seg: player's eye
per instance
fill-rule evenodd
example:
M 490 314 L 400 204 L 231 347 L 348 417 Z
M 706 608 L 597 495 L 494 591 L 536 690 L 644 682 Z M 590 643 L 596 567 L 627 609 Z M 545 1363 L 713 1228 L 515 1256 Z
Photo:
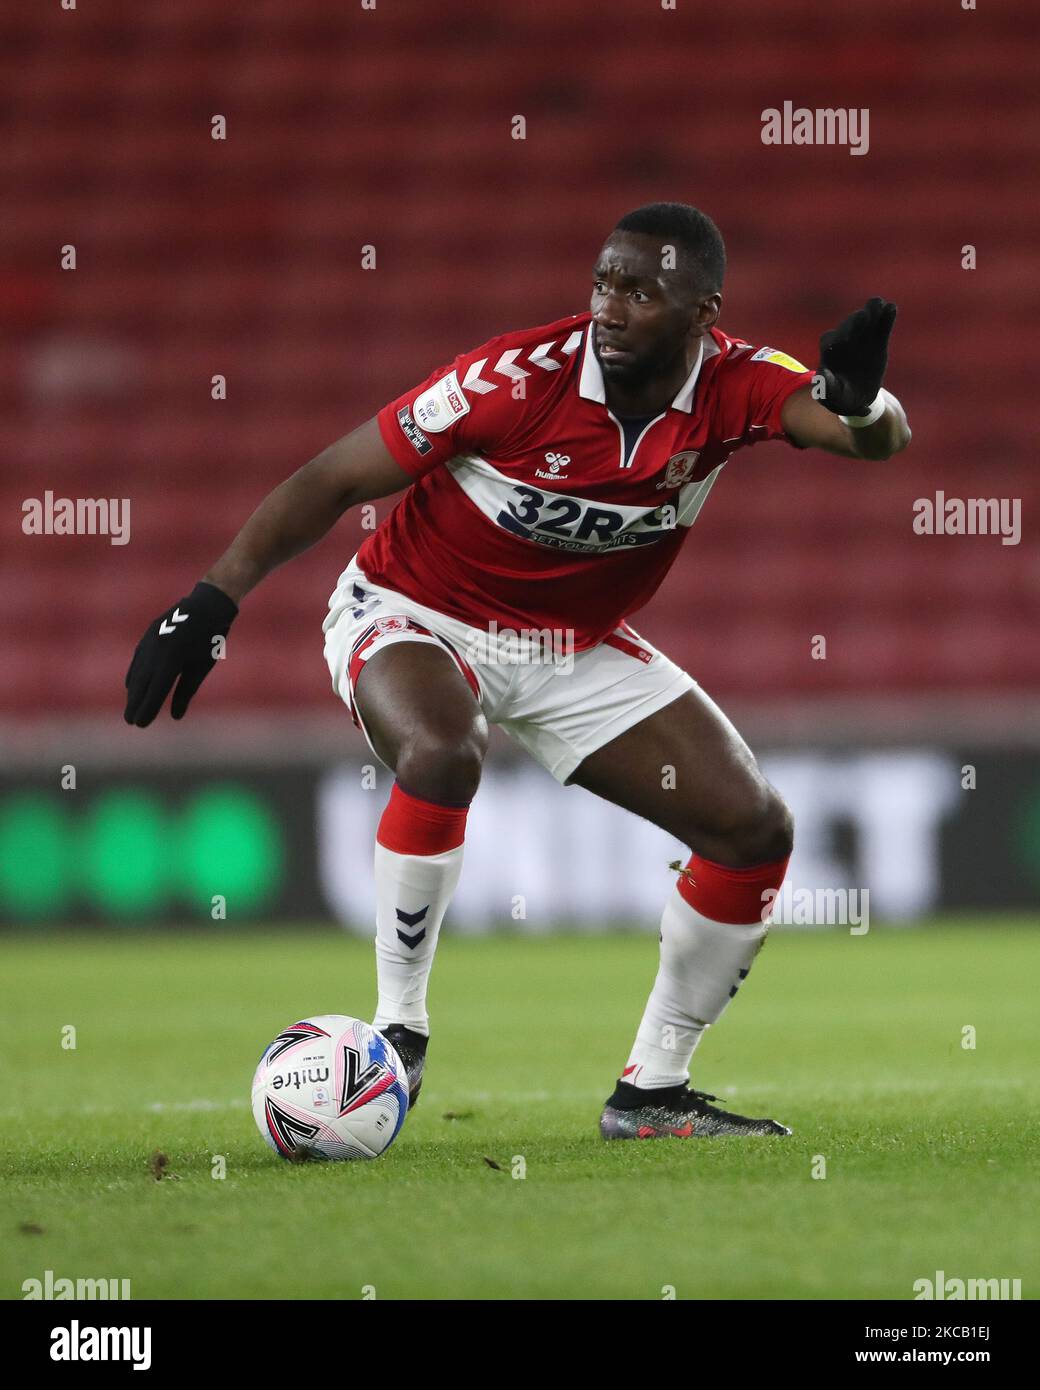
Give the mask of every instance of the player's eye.
M 594 292 L 598 294 L 605 293 L 606 289 L 605 283 L 601 280 L 596 280 L 594 283 Z
M 634 290 L 632 293 L 637 302 L 650 302 L 649 297 L 644 291 Z

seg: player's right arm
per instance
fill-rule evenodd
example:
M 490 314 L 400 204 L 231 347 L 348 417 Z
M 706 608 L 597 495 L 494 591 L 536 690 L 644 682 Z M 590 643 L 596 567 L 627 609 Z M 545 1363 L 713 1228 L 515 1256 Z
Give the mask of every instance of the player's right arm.
M 415 475 L 407 472 L 391 457 L 374 417 L 327 448 L 272 491 L 257 508 L 226 551 L 204 577 L 203 581 L 220 589 L 237 604 L 268 572 L 318 542 L 345 512 L 359 504 L 390 495 L 415 482 Z
M 129 724 L 145 727 L 153 721 L 176 682 L 170 713 L 176 720 L 184 716 L 188 703 L 216 661 L 217 639 L 226 637 L 242 597 L 274 568 L 318 542 L 347 510 L 361 503 L 390 495 L 415 482 L 415 475 L 397 464 L 384 442 L 375 417 L 322 452 L 273 490 L 253 513 L 228 548 L 193 591 L 152 623 L 137 647 L 126 677 L 127 701 L 124 717 Z

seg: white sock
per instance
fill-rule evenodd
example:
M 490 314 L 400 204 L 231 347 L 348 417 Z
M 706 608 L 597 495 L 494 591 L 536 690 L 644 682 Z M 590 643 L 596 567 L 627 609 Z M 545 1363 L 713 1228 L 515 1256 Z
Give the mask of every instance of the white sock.
M 373 1024 L 378 1029 L 392 1023 L 403 1023 L 418 1034 L 429 1035 L 429 1020 L 426 1005 L 427 991 L 439 930 L 461 872 L 464 846 L 429 856 L 410 855 L 394 852 L 377 841 L 375 849 L 375 878 L 377 894 L 376 950 L 378 1002 Z
M 700 915 L 675 889 L 664 910 L 661 926 L 660 966 L 622 1078 L 630 1084 L 647 1089 L 687 1083 L 691 1058 L 707 1026 L 716 1021 L 748 972 L 769 928 L 759 920 L 743 926 L 717 922 Z

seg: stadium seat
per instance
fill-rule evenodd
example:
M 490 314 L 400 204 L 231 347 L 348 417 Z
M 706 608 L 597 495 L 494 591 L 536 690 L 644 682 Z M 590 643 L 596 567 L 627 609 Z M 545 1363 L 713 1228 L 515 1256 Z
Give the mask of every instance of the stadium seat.
M 403 0 L 371 14 L 319 0 L 258 0 L 241 13 L 192 0 L 134 7 L 93 0 L 73 41 L 59 6 L 25 6 L 4 21 L 4 91 L 17 116 L 0 156 L 10 187 L 0 238 L 5 266 L 0 305 L 15 331 L 0 346 L 0 429 L 7 513 L 49 488 L 59 495 L 131 498 L 134 540 L 119 548 L 98 537 L 20 537 L 0 570 L 12 632 L 0 670 L 4 706 L 22 717 L 112 710 L 138 627 L 193 583 L 271 486 L 455 353 L 506 329 L 582 310 L 597 240 L 625 208 L 663 195 L 704 203 L 724 228 L 731 254 L 724 327 L 813 360 L 819 333 L 876 291 L 900 303 L 890 376 L 915 426 L 913 452 L 885 464 L 860 464 L 766 445 L 732 459 L 655 602 L 632 622 L 724 698 L 766 687 L 773 696 L 1023 689 L 1040 665 L 1021 635 L 1035 618 L 1039 570 L 1024 541 L 914 534 L 914 501 L 923 497 L 1008 496 L 1036 516 L 1035 426 L 1014 379 L 1036 318 L 1033 231 L 1025 199 L 1011 206 L 1002 191 L 1028 164 L 1037 130 L 1021 31 L 1031 10 L 1014 0 L 976 26 L 970 43 L 901 0 L 876 0 L 867 13 L 824 14 L 814 0 L 747 0 L 737 34 L 729 10 L 615 15 L 612 42 L 590 45 L 584 0 L 484 11 L 461 0 Z M 319 631 L 328 590 L 363 534 L 353 518 L 251 600 L 248 638 L 206 699 L 212 709 L 330 709 Z M 793 95 L 806 105 L 833 105 L 835 88 L 860 93 L 864 50 L 881 53 L 873 74 L 870 166 L 841 149 L 764 148 L 759 113 Z M 59 645 L 61 602 L 73 585 L 94 616 L 88 632 Z M 508 77 L 485 57 L 506 45 L 518 58 Z M 59 270 L 59 247 L 77 246 L 76 272 Z M 828 636 L 827 661 L 809 659 L 812 635 Z M 228 117 L 228 140 L 210 139 L 212 115 Z M 978 245 L 978 269 L 960 268 L 966 242 Z M 214 374 L 227 378 L 227 400 L 210 398 Z M 377 269 L 361 269 L 361 247 L 376 247 Z M 510 138 L 516 114 L 528 120 L 524 141 Z M 694 38 L 712 61 L 691 62 Z

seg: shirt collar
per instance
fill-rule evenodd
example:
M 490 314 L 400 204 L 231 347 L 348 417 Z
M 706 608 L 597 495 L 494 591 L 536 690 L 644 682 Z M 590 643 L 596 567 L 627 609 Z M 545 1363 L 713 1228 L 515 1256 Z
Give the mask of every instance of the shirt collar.
M 579 384 L 579 396 L 606 405 L 605 388 L 600 365 L 592 348 L 592 326 L 590 322 L 586 334 Z M 671 407 L 690 415 L 696 386 L 703 363 L 721 351 L 713 336 L 709 335 L 701 338 L 696 359 L 690 374 L 671 403 Z

